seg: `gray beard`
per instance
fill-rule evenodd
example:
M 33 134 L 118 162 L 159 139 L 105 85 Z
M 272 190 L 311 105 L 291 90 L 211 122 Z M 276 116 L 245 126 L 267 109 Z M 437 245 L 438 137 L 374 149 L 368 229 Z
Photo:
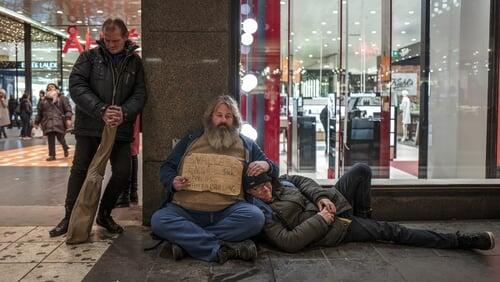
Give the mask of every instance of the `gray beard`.
M 217 126 L 210 125 L 206 130 L 207 135 L 210 146 L 217 150 L 227 149 L 237 142 L 238 138 L 239 138 L 239 134 L 237 129 L 233 127 L 224 125 L 215 127 Z

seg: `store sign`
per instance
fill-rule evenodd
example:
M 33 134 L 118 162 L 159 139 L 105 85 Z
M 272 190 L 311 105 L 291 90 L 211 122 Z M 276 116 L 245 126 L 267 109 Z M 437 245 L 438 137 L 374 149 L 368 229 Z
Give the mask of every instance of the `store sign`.
M 58 69 L 58 65 L 56 61 L 33 61 L 31 64 L 31 68 L 34 70 L 56 70 Z M 16 69 L 16 62 L 14 61 L 1 61 L 0 64 L 0 69 Z M 25 69 L 25 62 L 23 61 L 19 61 L 21 62 L 17 62 L 17 69 Z
M 407 90 L 408 92 L 407 96 L 416 96 L 417 94 L 417 74 L 415 73 L 393 73 L 392 76 L 392 92 L 398 95 L 401 95 L 403 90 Z

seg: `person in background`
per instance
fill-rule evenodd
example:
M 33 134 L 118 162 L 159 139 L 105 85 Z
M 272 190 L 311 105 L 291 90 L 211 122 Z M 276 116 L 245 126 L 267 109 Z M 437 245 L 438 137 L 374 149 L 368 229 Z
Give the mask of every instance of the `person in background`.
M 30 136 L 31 128 L 31 127 L 32 105 L 30 101 L 28 93 L 24 93 L 21 99 L 19 108 L 22 126 L 20 134 L 20 138 L 23 139 L 31 139 L 31 134 Z
M 130 203 L 138 204 L 138 156 L 140 149 L 140 143 L 141 121 L 141 115 L 139 114 L 136 119 L 134 123 L 134 138 L 131 144 L 131 173 L 130 178 L 129 185 L 126 185 L 116 204 L 116 207 L 126 207 L 130 206 Z
M 6 99 L 6 92 L 5 90 L 0 88 L 0 139 L 1 139 L 3 134 L 3 138 L 7 138 L 7 135 L 5 129 L 6 126 L 10 125 L 10 117 L 7 100 Z
M 41 126 L 42 129 L 48 140 L 48 149 L 49 155 L 46 161 L 52 161 L 56 160 L 55 139 L 57 139 L 62 146 L 64 151 L 64 157 L 69 157 L 69 148 L 64 137 L 65 131 L 65 124 L 66 120 L 71 120 L 72 116 L 72 110 L 68 103 L 65 103 L 59 98 L 57 90 L 49 90 L 46 95 L 45 99 L 40 103 L 37 116 L 35 120 L 35 127 Z
M 39 96 L 37 104 L 37 111 L 39 111 L 40 105 L 43 101 L 45 98 L 45 94 L 47 93 L 43 90 L 40 90 L 39 92 Z
M 8 106 L 10 122 L 9 129 L 16 125 L 18 128 L 19 129 L 21 128 L 19 123 L 18 118 L 19 113 L 15 110 L 18 109 L 19 104 L 16 98 L 11 94 L 9 99 L 8 102 Z

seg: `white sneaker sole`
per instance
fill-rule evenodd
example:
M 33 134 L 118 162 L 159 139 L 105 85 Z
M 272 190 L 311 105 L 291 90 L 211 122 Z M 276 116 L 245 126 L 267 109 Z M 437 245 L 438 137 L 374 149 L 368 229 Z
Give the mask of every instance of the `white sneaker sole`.
M 490 238 L 491 243 L 492 243 L 490 248 L 488 249 L 490 250 L 494 248 L 495 246 L 495 237 L 494 233 L 488 231 L 486 232 Z

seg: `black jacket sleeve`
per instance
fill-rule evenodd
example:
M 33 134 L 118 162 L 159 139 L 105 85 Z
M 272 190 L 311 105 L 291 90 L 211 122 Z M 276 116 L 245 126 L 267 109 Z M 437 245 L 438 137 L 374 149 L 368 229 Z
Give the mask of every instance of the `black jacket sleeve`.
M 339 193 L 334 189 L 326 189 L 320 186 L 317 182 L 310 178 L 298 175 L 284 175 L 279 178 L 289 181 L 298 188 L 300 192 L 312 202 L 316 204 L 319 199 L 325 197 L 335 202 L 336 197 L 335 193 Z
M 131 122 L 135 121 L 137 114 L 141 112 L 145 104 L 147 97 L 147 93 L 145 83 L 144 72 L 144 68 L 141 59 L 136 55 L 132 55 L 138 57 L 134 58 L 138 65 L 136 76 L 136 82 L 135 82 L 133 94 L 121 105 L 125 121 L 131 121 Z
M 264 234 L 270 242 L 282 250 L 291 253 L 299 251 L 310 244 L 319 240 L 325 236 L 329 229 L 329 227 L 325 220 L 318 214 L 316 214 L 290 230 L 280 221 L 274 215 L 272 219 L 266 221 L 264 228 Z
M 90 55 L 91 50 L 81 54 L 74 65 L 69 78 L 69 88 L 71 97 L 81 110 L 82 110 L 87 114 L 99 120 L 101 119 L 101 109 L 107 106 L 92 90 L 89 83 L 92 66 Z

